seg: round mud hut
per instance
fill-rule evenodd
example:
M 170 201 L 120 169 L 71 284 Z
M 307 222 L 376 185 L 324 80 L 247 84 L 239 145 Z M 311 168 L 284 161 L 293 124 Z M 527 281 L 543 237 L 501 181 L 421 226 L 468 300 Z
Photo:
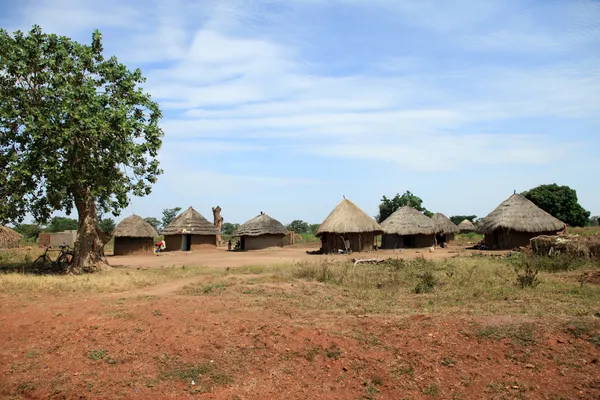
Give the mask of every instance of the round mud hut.
M 239 226 L 232 236 L 240 238 L 240 246 L 241 250 L 257 250 L 272 247 L 284 247 L 284 239 L 288 233 L 288 231 L 283 224 L 262 212 L 259 215 Z
M 154 239 L 158 234 L 154 227 L 137 215 L 133 215 L 126 218 L 117 225 L 113 233 L 114 241 L 114 255 L 140 255 L 153 254 L 154 250 Z
M 476 227 L 474 223 L 467 219 L 462 220 L 458 225 L 460 232 L 465 233 L 474 232 L 476 231 Z
M 374 249 L 375 243 L 375 237 L 383 233 L 382 227 L 371 217 L 349 200 L 345 199 L 340 202 L 319 227 L 316 232 L 316 236 L 321 239 L 321 252 L 326 254 L 333 253 L 339 253 L 340 250 L 349 250 L 355 252 L 369 251 Z
M 191 207 L 179 215 L 163 229 L 162 234 L 164 235 L 166 244 L 166 251 L 188 251 L 211 248 L 216 248 L 218 230 L 216 226 Z
M 509 198 L 500 204 L 497 208 L 479 222 L 476 230 L 485 235 L 485 243 L 488 248 L 493 249 L 511 249 L 529 245 L 531 238 L 542 235 L 556 235 L 566 227 L 564 223 L 538 207 L 532 202 L 523 196 L 515 193 Z
M 20 245 L 20 241 L 23 236 L 12 229 L 7 226 L 0 225 L 0 249 L 7 249 L 18 248 Z
M 382 238 L 382 248 L 388 249 L 405 248 L 420 248 L 429 247 L 435 245 L 435 234 L 439 231 L 436 223 L 431 219 L 412 207 L 405 206 L 400 208 L 388 217 L 381 225 L 384 231 Z
M 431 218 L 437 226 L 438 230 L 436 235 L 436 239 L 437 243 L 448 243 L 454 240 L 456 234 L 460 232 L 460 230 L 457 225 L 452 222 L 448 217 L 441 213 L 436 213 Z

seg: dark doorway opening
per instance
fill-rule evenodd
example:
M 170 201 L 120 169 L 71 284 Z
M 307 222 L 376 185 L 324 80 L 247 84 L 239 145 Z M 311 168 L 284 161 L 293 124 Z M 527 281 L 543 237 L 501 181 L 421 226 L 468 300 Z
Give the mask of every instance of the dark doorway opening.
M 181 248 L 182 251 L 190 251 L 191 249 L 191 235 L 182 235 Z

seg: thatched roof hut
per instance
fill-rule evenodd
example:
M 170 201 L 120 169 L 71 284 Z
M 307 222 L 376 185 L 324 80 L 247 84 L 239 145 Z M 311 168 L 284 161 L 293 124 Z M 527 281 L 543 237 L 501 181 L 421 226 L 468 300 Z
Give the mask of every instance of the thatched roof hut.
M 154 227 L 139 216 L 135 214 L 126 218 L 117 225 L 113 233 L 114 241 L 114 255 L 131 255 L 152 254 L 154 250 L 154 239 L 158 234 Z
M 254 250 L 272 247 L 282 247 L 284 244 L 284 237 L 289 233 L 283 224 L 262 212 L 259 215 L 239 226 L 233 234 L 233 236 L 240 237 L 241 250 Z
M 216 247 L 218 230 L 216 226 L 191 207 L 180 214 L 161 231 L 165 237 L 166 247 L 166 251 L 179 250 L 189 251 L 195 248 Z
M 476 227 L 474 223 L 467 219 L 462 220 L 458 225 L 459 230 L 462 232 L 469 233 L 467 232 L 472 232 L 476 231 Z
M 158 234 L 154 227 L 147 222 L 139 216 L 134 214 L 126 218 L 117 225 L 113 233 L 114 238 L 120 237 L 141 238 L 153 238 L 159 235 Z
M 435 235 L 439 230 L 435 222 L 431 219 L 412 207 L 405 206 L 400 208 L 393 213 L 384 221 L 381 224 L 384 230 L 384 234 L 382 238 L 382 248 L 388 248 L 417 247 L 428 247 L 435 244 Z
M 530 238 L 541 235 L 554 235 L 565 228 L 565 224 L 548 213 L 538 207 L 532 202 L 523 196 L 515 193 L 509 198 L 501 203 L 498 207 L 479 222 L 477 229 L 479 232 L 485 234 L 485 242 L 488 247 L 495 248 L 511 248 L 528 245 Z
M 7 226 L 0 225 L 0 248 L 5 249 L 11 248 L 15 248 L 19 247 L 20 241 L 23 236 Z
M 461 232 L 457 225 L 452 222 L 448 217 L 441 213 L 435 213 L 431 218 L 434 222 L 438 228 L 438 233 L 443 234 L 455 234 Z
M 344 198 L 327 217 L 319 227 L 316 232 L 316 236 L 321 238 L 322 247 L 322 251 L 326 253 L 335 252 L 346 249 L 346 241 L 348 241 L 350 246 L 349 250 L 359 252 L 373 249 L 375 242 L 375 236 L 381 234 L 383 231 L 382 227 L 371 217 L 349 200 Z

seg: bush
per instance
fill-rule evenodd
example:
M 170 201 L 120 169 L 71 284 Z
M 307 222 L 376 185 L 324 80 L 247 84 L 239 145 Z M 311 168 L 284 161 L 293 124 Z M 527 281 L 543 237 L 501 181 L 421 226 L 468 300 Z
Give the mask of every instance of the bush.
M 416 287 L 415 286 L 414 292 L 417 294 L 429 293 L 433 291 L 437 283 L 436 279 L 431 271 L 428 271 L 424 273 L 417 276 L 420 280 Z

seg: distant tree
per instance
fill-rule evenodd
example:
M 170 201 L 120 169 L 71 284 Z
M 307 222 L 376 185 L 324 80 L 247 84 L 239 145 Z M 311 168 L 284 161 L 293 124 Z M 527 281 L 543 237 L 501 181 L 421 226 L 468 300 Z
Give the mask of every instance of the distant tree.
M 593 216 L 589 218 L 588 225 L 591 226 L 599 226 L 600 224 L 600 216 Z
M 156 218 L 152 217 L 151 217 L 144 218 L 145 221 L 154 227 L 155 230 L 160 231 L 161 225 L 161 221 Z
M 173 208 L 167 208 L 163 210 L 162 215 L 163 213 L 162 222 L 162 226 L 163 228 L 167 226 L 177 215 L 181 210 L 181 207 L 177 207 Z
M 222 227 L 222 234 L 227 236 L 231 236 L 234 232 L 239 226 L 241 224 L 225 222 Z
M 78 230 L 78 221 L 74 219 L 66 217 L 55 217 L 51 219 L 50 223 L 47 228 L 48 231 L 53 232 L 60 232 L 68 230 Z
M 477 218 L 477 216 L 475 215 L 454 215 L 456 216 L 452 216 L 449 218 L 454 224 L 458 225 L 461 222 L 466 219 L 474 223 Z
M 377 222 L 382 222 L 401 207 L 409 205 L 430 218 L 433 214 L 422 206 L 423 200 L 409 191 L 406 191 L 403 195 L 397 194 L 392 198 L 390 199 L 385 196 L 381 199 L 381 203 L 379 206 L 379 213 L 376 217 Z
M 291 231 L 293 231 L 299 234 L 309 233 L 310 229 L 310 225 L 306 222 L 301 220 L 293 220 L 288 226 L 287 224 L 287 229 Z
M 315 234 L 318 229 L 320 225 L 321 224 L 310 224 L 309 228 L 309 232 L 313 234 Z
M 565 223 L 571 226 L 581 227 L 587 225 L 590 217 L 591 213 L 583 208 L 578 202 L 576 191 L 567 186 L 560 186 L 556 184 L 549 184 L 545 185 L 541 185 L 521 194 L 527 198 L 543 210 Z
M 107 233 L 112 233 L 116 227 L 115 222 L 112 218 L 108 218 L 104 219 L 100 219 L 99 223 L 99 227 L 102 232 Z
M 43 229 L 43 227 L 39 224 L 16 224 L 14 230 L 22 235 L 27 239 L 33 240 L 37 240 L 39 236 Z

